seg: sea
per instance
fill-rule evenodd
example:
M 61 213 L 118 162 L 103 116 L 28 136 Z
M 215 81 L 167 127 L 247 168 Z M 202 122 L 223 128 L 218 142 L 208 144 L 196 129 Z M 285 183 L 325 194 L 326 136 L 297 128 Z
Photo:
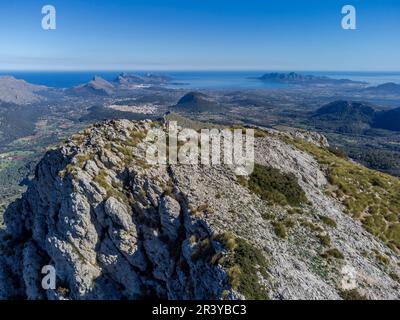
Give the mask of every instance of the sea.
M 255 79 L 263 74 L 271 72 L 288 72 L 286 71 L 264 71 L 148 71 L 130 72 L 141 75 L 151 73 L 169 76 L 172 80 L 168 87 L 175 88 L 202 89 L 247 89 L 278 88 L 285 87 L 285 84 L 263 82 Z M 54 71 L 31 71 L 27 72 L 21 71 L 0 71 L 0 76 L 5 75 L 10 75 L 33 84 L 43 85 L 56 88 L 67 88 L 88 82 L 96 75 L 110 81 L 114 80 L 122 71 Z M 319 76 L 326 76 L 337 79 L 348 79 L 356 81 L 364 81 L 371 85 L 378 85 L 383 83 L 392 82 L 400 84 L 400 72 L 346 72 L 300 71 L 297 73 Z

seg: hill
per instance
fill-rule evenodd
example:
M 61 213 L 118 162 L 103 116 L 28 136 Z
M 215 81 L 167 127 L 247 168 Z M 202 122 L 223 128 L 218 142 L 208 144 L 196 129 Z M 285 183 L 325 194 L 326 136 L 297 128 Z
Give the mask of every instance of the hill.
M 198 92 L 189 92 L 179 99 L 179 100 L 175 105 L 169 108 L 177 112 L 199 113 L 206 112 L 215 112 L 222 108 L 221 107 L 220 103 L 213 98 L 205 94 Z
M 311 117 L 311 122 L 317 127 L 322 128 L 326 128 L 340 132 L 354 133 L 361 132 L 364 130 L 369 129 L 375 117 L 375 111 L 373 107 L 366 103 L 340 100 L 341 101 L 335 101 L 319 108 Z
M 386 83 L 379 85 L 366 88 L 365 89 L 364 91 L 371 94 L 396 94 L 396 95 L 400 94 L 400 84 L 392 83 Z
M 400 131 L 400 108 L 395 108 L 397 109 L 393 109 L 386 111 L 376 113 L 373 124 L 373 127 L 386 129 L 389 130 L 396 131 Z

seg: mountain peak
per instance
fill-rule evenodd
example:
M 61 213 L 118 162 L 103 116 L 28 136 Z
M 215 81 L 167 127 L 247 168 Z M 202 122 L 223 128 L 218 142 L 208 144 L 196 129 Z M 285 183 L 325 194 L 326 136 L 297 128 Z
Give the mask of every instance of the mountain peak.
M 344 265 L 357 274 L 369 275 L 358 279 L 351 288 L 376 299 L 399 299 L 397 284 L 387 273 L 400 274 L 399 259 L 378 235 L 366 233 L 361 223 L 344 211 L 339 197 L 321 192 L 328 184 L 327 174 L 336 174 L 335 180 L 353 186 L 364 181 L 367 173 L 375 185 L 382 182 L 398 185 L 398 180 L 373 173 L 345 159 L 338 159 L 321 146 L 306 141 L 308 132 L 279 133 L 273 130 L 259 131 L 255 144 L 255 169 L 251 175 L 240 179 L 234 175 L 229 165 L 181 165 L 167 164 L 151 165 L 146 162 L 145 152 L 152 142 L 144 137 L 155 127 L 168 133 L 167 122 L 116 120 L 93 125 L 46 154 L 37 166 L 35 176 L 26 193 L 7 209 L 5 216 L 6 230 L 0 230 L 0 299 L 16 296 L 32 299 L 136 299 L 150 296 L 165 299 L 300 299 L 339 299 L 346 287 L 342 287 Z M 53 265 L 57 272 L 57 288 L 44 291 L 40 285 L 41 270 L 44 265 Z M 390 195 L 383 189 L 371 185 L 365 187 L 363 196 L 379 196 L 385 202 Z M 376 252 L 390 256 L 384 269 L 366 252 Z M 358 206 L 363 199 L 348 188 L 341 191 Z M 388 213 L 395 207 L 388 201 Z M 396 240 L 388 233 L 389 240 L 394 244 Z M 328 167 L 332 163 L 343 167 Z M 365 215 L 370 215 L 367 207 Z

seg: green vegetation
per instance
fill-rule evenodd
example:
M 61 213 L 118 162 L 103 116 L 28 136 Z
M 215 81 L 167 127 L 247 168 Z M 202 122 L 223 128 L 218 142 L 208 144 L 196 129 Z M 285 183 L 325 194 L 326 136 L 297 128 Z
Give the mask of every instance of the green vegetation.
M 284 205 L 299 206 L 307 201 L 306 195 L 299 185 L 296 177 L 292 174 L 283 173 L 277 169 L 270 167 L 255 164 L 253 173 L 250 175 L 248 180 L 240 179 L 239 182 L 247 187 L 252 191 L 260 196 L 264 200 L 273 204 Z
M 338 157 L 342 158 L 347 159 L 347 155 L 346 155 L 345 151 L 337 147 L 328 147 L 327 150 Z
M 123 203 L 128 204 L 132 202 L 130 198 L 123 192 L 118 190 L 124 187 L 121 185 L 110 185 L 110 184 L 107 180 L 108 176 L 107 172 L 104 170 L 100 170 L 99 174 L 95 177 L 94 181 L 100 185 L 100 186 L 106 190 L 107 194 L 107 198 L 113 197 L 113 198 L 117 199 Z
M 300 208 L 289 208 L 287 211 L 288 214 L 291 215 L 299 214 L 302 215 L 304 213 L 302 209 Z
M 93 154 L 89 153 L 87 154 L 77 155 L 76 158 L 76 163 L 78 167 L 82 169 L 88 160 L 92 159 L 93 158 Z
M 126 144 L 130 146 L 135 146 L 138 144 L 145 138 L 147 134 L 147 130 L 133 130 L 130 134 L 131 141 L 129 141 L 123 144 Z
M 340 293 L 339 293 L 343 300 L 354 300 L 359 301 L 364 300 L 368 300 L 367 297 L 359 293 L 357 289 L 354 289 L 350 290 L 341 290 Z
M 209 206 L 209 205 L 205 203 L 205 204 L 200 205 L 196 210 L 198 212 L 202 212 L 213 213 L 213 211 Z
M 381 264 L 385 266 L 387 266 L 389 263 L 390 262 L 388 258 L 383 254 L 378 251 L 379 250 L 373 249 L 373 252 L 377 261 Z
M 81 145 L 85 140 L 85 135 L 81 134 L 83 133 L 77 133 L 79 134 L 74 134 L 71 139 L 74 142 L 78 145 Z
M 287 230 L 285 226 L 282 222 L 278 221 L 274 221 L 276 222 L 273 222 L 273 225 L 275 233 L 277 236 L 283 239 L 286 239 L 287 237 Z
M 331 245 L 331 239 L 328 234 L 318 234 L 317 237 L 320 241 L 323 246 L 328 247 Z
M 327 259 L 332 258 L 343 260 L 344 258 L 343 254 L 336 248 L 332 248 L 325 251 L 325 252 L 321 254 L 321 256 Z
M 390 272 L 389 275 L 392 279 L 400 284 L 400 276 L 399 276 L 395 273 L 394 272 Z
M 262 252 L 249 243 L 245 240 L 240 238 L 235 238 L 231 233 L 225 233 L 214 238 L 223 244 L 229 251 L 228 259 L 224 263 L 224 267 L 228 270 L 228 274 L 232 287 L 244 295 L 246 299 L 253 300 L 264 300 L 269 299 L 266 289 L 259 283 L 258 272 L 265 278 L 267 277 L 266 268 L 268 267 L 268 263 Z
M 323 232 L 323 230 L 320 226 L 316 224 L 311 221 L 307 220 L 301 220 L 301 225 L 306 228 L 310 229 L 311 231 L 318 232 Z
M 380 172 L 374 171 L 335 155 L 326 149 L 318 147 L 310 143 L 305 141 L 286 138 L 286 142 L 294 145 L 298 148 L 314 156 L 321 165 L 327 168 L 327 173 L 330 183 L 337 188 L 331 194 L 343 202 L 347 211 L 353 218 L 361 220 L 365 229 L 385 242 L 397 255 L 400 251 L 400 179 Z
M 193 252 L 192 257 L 193 261 L 198 261 L 199 259 L 210 260 L 212 256 L 216 253 L 211 241 L 210 238 L 205 238 L 199 242 L 195 251 Z M 194 241 L 193 238 L 192 241 Z
M 324 216 L 319 216 L 319 217 L 323 223 L 333 228 L 336 228 L 337 226 L 336 221 L 328 217 Z

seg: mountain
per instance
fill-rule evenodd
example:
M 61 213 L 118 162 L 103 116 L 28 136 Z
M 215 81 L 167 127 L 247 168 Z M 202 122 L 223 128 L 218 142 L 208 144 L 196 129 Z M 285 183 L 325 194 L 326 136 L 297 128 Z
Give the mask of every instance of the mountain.
M 378 111 L 371 105 L 367 103 L 350 101 L 338 100 L 340 101 L 335 101 L 319 108 L 309 119 L 309 123 L 320 129 L 327 129 L 345 133 L 360 133 L 371 128 L 396 131 L 400 131 L 400 108 L 382 111 Z
M 265 74 L 258 78 L 258 79 L 263 81 L 281 83 L 305 85 L 310 84 L 328 84 L 336 85 L 359 84 L 363 84 L 365 83 L 350 80 L 346 79 L 335 79 L 323 76 L 306 75 L 293 72 L 288 73 L 269 73 Z
M 386 83 L 376 86 L 369 87 L 364 89 L 364 91 L 373 94 L 400 94 L 400 84 L 392 83 Z
M 82 96 L 90 96 L 94 95 L 103 96 L 107 96 L 112 95 L 115 91 L 115 89 L 114 85 L 102 78 L 98 76 L 95 76 L 92 80 L 85 84 L 80 85 L 67 90 L 67 93 L 70 94 Z
M 121 73 L 114 81 L 119 88 L 124 89 L 134 88 L 138 86 L 151 85 L 163 85 L 167 83 L 172 79 L 166 76 L 149 73 L 144 75 L 140 75 L 129 73 Z
M 176 105 L 171 107 L 172 110 L 192 113 L 210 112 L 214 112 L 220 109 L 221 107 L 220 103 L 213 98 L 205 94 L 198 92 L 189 92 L 179 99 Z
M 328 104 L 318 109 L 315 113 L 314 117 L 323 117 L 327 120 L 331 120 L 333 121 L 338 120 L 343 121 L 349 120 L 353 121 L 370 122 L 373 118 L 375 114 L 374 108 L 370 105 L 365 103 L 349 101 L 339 100 Z
M 22 80 L 17 79 L 11 76 L 0 76 L 0 101 L 17 104 L 20 105 L 24 105 L 38 102 L 43 100 L 45 98 L 39 94 L 40 92 L 49 89 L 44 86 L 34 85 Z
M 400 131 L 400 108 L 395 108 L 397 109 L 393 109 L 376 113 L 373 124 L 373 127 L 387 129 L 387 130 Z
M 5 103 L 0 101 L 0 147 L 15 140 L 24 137 L 28 136 L 33 135 L 36 129 L 36 123 L 44 114 L 45 116 L 47 109 L 35 106 L 32 107 L 24 105 L 18 105 L 10 103 Z
M 249 177 L 237 177 L 229 166 L 184 165 L 166 164 L 150 165 L 144 158 L 145 150 L 152 145 L 145 135 L 154 127 L 167 131 L 166 122 L 118 120 L 95 124 L 46 154 L 37 167 L 34 178 L 24 196 L 9 206 L 5 214 L 6 229 L 0 231 L 0 299 L 31 299 L 209 299 L 399 299 L 400 255 L 398 204 L 399 179 L 370 170 L 329 152 L 322 136 L 305 132 L 282 133 L 275 130 L 257 131 L 255 146 L 255 169 Z M 57 276 L 55 289 L 42 290 L 42 269 L 45 265 L 55 266 Z
M 319 128 L 329 128 L 339 132 L 356 133 L 370 128 L 375 116 L 375 110 L 368 104 L 360 102 L 346 101 L 341 100 L 339 101 L 335 101 L 319 108 L 311 117 L 310 121 Z

